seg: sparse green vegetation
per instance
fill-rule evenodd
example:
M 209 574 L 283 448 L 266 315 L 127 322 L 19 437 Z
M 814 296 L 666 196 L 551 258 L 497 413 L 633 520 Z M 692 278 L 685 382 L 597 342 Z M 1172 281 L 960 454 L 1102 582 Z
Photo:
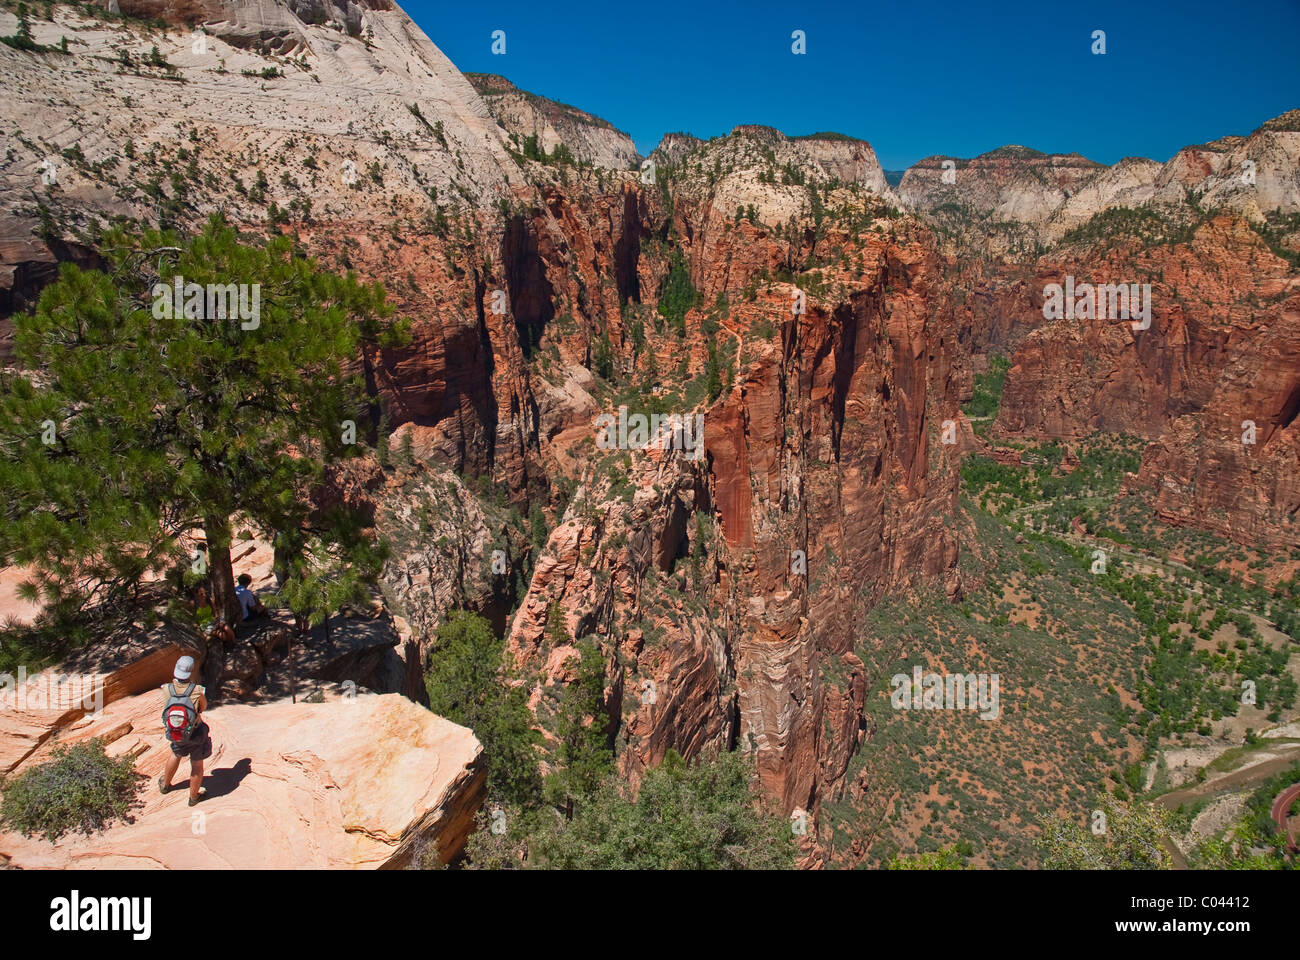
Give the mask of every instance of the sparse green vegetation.
M 1085 223 L 1066 232 L 1062 242 L 1067 244 L 1078 243 L 1094 244 L 1100 241 L 1111 243 L 1125 239 L 1139 241 L 1143 246 L 1184 244 L 1190 242 L 1196 228 L 1206 215 L 1197 208 L 1189 205 L 1185 208 L 1168 207 L 1159 209 L 1149 206 L 1133 208 L 1120 206 L 1107 208 L 1094 215 Z
M 426 669 L 426 686 L 432 711 L 472 730 L 483 745 L 488 771 L 488 796 L 521 809 L 536 807 L 541 798 L 541 781 L 535 748 L 540 741 L 527 706 L 527 691 L 523 685 L 512 685 L 503 656 L 503 640 L 494 635 L 490 624 L 480 616 L 463 611 L 454 611 L 438 630 Z
M 670 269 L 660 292 L 657 310 L 675 329 L 679 337 L 685 334 L 685 314 L 697 304 L 698 293 L 691 280 L 689 270 L 679 249 L 673 249 L 670 259 Z
M 963 405 L 963 410 L 969 417 L 996 418 L 1006 374 L 1011 365 L 1009 358 L 996 354 L 989 359 L 989 369 L 986 373 L 974 375 L 973 395 L 970 401 Z
M 130 821 L 132 810 L 140 805 L 137 796 L 143 776 L 135 771 L 133 758 L 128 755 L 112 758 L 105 753 L 103 740 L 93 739 L 68 746 L 55 746 L 51 760 L 8 778 L 4 783 L 3 801 L 0 805 L 0 822 L 29 837 L 39 835 L 52 842 L 70 831 L 79 831 L 88 835 L 102 830 L 118 819 Z

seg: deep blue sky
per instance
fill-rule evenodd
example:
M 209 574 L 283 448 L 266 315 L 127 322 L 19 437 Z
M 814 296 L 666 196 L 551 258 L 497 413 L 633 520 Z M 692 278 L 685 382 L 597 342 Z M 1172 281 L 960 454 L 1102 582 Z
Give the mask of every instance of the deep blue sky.
M 765 0 L 675 3 L 670 0 L 461 0 L 397 0 L 461 71 L 501 73 L 522 88 L 600 115 L 632 136 L 641 154 L 648 153 L 666 132 L 683 130 L 707 139 L 743 123 L 763 123 L 793 134 L 833 130 L 869 139 L 886 169 L 901 169 L 927 155 L 970 157 L 1012 142 L 1049 152 L 1076 152 L 1108 164 L 1130 154 L 1166 160 L 1180 147 L 1231 134 L 1246 135 L 1263 121 L 1300 105 L 1300 0 L 1066 2 L 911 0 L 769 2 Z M 799 28 L 807 34 L 807 55 L 791 54 L 791 32 Z M 491 32 L 506 30 L 506 55 L 491 54 Z M 1106 55 L 1091 54 L 1093 29 L 1106 31 Z

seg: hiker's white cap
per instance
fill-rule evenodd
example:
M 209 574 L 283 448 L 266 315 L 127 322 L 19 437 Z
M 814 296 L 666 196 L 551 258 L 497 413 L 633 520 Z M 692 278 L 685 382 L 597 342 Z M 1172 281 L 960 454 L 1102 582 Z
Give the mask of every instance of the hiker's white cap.
M 180 680 L 188 680 L 191 676 L 195 663 L 194 658 L 190 656 L 182 656 L 176 663 L 174 670 L 174 678 Z

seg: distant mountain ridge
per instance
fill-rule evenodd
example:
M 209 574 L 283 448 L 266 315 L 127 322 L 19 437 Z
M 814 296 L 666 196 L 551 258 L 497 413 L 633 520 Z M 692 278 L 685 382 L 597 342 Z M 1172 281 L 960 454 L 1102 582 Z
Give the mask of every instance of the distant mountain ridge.
M 910 209 L 929 214 L 949 205 L 961 206 L 978 216 L 1027 226 L 1038 241 L 1051 244 L 1101 212 L 1118 206 L 1137 207 L 1152 203 L 1177 204 L 1192 198 L 1202 205 L 1239 213 L 1259 223 L 1270 213 L 1288 214 L 1300 211 L 1300 178 L 1296 177 L 1300 155 L 1300 110 L 1293 110 L 1263 124 L 1248 137 L 1227 136 L 1208 143 L 1184 147 L 1165 163 L 1141 157 L 1127 157 L 1108 167 L 1075 153 L 1047 154 L 1019 145 L 1006 145 L 971 159 L 931 155 L 906 170 L 898 187 L 899 198 Z
M 630 136 L 614 127 L 610 122 L 578 108 L 520 89 L 504 77 L 495 74 L 467 73 L 466 77 L 487 105 L 494 119 L 519 143 L 531 136 L 536 137 L 540 148 L 549 154 L 562 143 L 578 161 L 612 169 L 627 169 L 636 165 L 641 158 Z

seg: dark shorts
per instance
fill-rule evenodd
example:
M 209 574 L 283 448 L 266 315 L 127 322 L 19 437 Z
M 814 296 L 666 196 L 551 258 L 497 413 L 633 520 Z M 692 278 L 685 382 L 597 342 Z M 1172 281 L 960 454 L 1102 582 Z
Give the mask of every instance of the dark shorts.
M 169 744 L 174 755 L 179 758 L 188 758 L 192 761 L 206 760 L 211 756 L 213 748 L 209 727 L 204 723 L 200 723 L 194 730 L 189 741 L 185 743 L 173 743 Z

